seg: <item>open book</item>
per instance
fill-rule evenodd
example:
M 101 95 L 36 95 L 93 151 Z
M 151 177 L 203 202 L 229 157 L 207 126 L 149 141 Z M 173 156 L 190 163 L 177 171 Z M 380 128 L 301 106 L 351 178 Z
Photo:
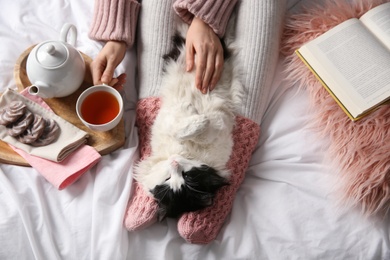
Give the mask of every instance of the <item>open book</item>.
M 378 6 L 365 13 L 360 19 L 352 18 L 340 24 L 313 40 L 304 45 L 296 51 L 299 56 L 311 70 L 352 120 L 357 120 L 377 108 L 386 101 L 390 99 L 390 3 L 386 3 Z

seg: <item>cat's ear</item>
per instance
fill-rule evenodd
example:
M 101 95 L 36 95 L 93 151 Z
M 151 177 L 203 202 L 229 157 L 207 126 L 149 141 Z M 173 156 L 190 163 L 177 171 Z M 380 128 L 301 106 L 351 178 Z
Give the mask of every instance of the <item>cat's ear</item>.
M 224 186 L 229 185 L 229 183 L 226 179 L 222 177 L 217 174 L 210 174 L 209 179 L 208 177 L 209 190 L 214 193 L 215 192 L 219 189 L 223 187 Z
M 165 205 L 161 204 L 159 206 L 157 217 L 159 222 L 163 221 L 166 218 L 167 214 L 167 207 Z
M 214 195 L 210 196 L 203 196 L 203 205 L 201 206 L 207 207 L 212 205 L 213 203 Z

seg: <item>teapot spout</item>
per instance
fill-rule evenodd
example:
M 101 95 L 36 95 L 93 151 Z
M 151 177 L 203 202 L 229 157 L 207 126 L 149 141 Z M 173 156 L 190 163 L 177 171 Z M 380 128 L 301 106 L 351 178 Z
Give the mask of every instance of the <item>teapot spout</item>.
M 28 89 L 28 93 L 32 95 L 36 95 L 43 98 L 52 98 L 56 95 L 55 94 L 53 91 L 54 89 L 43 83 L 32 84 Z

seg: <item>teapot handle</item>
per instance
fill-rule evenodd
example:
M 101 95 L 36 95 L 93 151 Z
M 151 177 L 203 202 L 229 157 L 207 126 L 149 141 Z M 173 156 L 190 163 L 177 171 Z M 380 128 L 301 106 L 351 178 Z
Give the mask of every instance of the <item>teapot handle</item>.
M 66 42 L 74 46 L 75 46 L 77 38 L 77 30 L 75 26 L 71 24 L 67 23 L 65 23 L 62 28 L 60 34 L 60 40 L 64 42 Z M 67 40 L 68 36 L 69 34 L 69 41 Z

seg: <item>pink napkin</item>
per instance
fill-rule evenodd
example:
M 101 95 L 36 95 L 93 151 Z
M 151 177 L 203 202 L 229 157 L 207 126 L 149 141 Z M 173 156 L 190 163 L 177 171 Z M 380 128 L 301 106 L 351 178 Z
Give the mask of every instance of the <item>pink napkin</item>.
M 88 145 L 83 145 L 60 162 L 56 162 L 31 155 L 22 150 L 10 145 L 17 153 L 21 156 L 48 181 L 59 190 L 61 190 L 73 183 L 83 174 L 96 164 L 100 160 L 101 156 L 94 148 Z M 27 90 L 23 90 L 21 94 L 45 108 L 51 110 L 49 106 L 40 97 L 29 94 Z

